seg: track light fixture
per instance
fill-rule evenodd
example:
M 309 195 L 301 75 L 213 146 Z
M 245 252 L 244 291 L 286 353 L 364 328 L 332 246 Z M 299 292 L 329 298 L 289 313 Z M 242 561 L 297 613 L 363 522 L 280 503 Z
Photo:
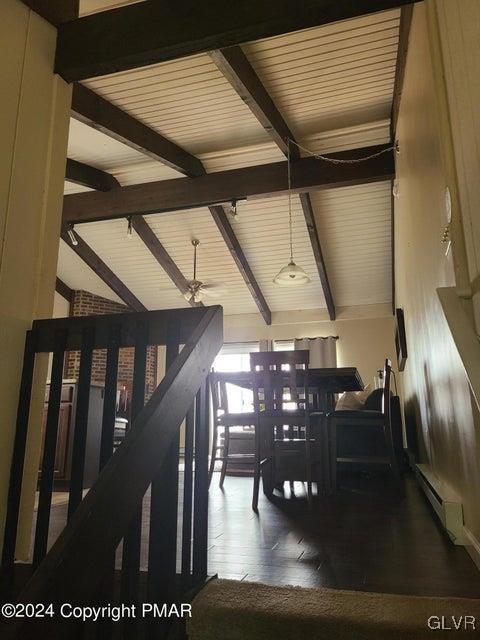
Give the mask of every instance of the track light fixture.
M 132 216 L 129 216 L 127 219 L 127 239 L 131 239 L 133 235 Z
M 235 198 L 233 198 L 231 202 L 231 203 L 229 211 L 230 215 L 234 218 L 236 218 L 238 214 L 237 209 L 237 199 Z
M 68 227 L 67 229 L 67 233 L 69 237 L 70 241 L 73 246 L 77 246 L 78 244 L 78 240 L 75 233 L 74 229 L 74 225 L 72 222 Z

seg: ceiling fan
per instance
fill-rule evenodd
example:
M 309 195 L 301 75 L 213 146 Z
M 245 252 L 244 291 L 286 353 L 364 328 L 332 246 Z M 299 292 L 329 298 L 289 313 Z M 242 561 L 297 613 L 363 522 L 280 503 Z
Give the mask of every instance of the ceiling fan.
M 197 248 L 200 243 L 198 239 L 193 239 L 191 242 L 194 248 L 193 277 L 191 280 L 187 280 L 187 289 L 183 295 L 187 301 L 196 303 L 203 302 L 207 297 L 218 298 L 225 294 L 226 294 L 226 289 L 222 284 L 204 283 L 197 279 Z

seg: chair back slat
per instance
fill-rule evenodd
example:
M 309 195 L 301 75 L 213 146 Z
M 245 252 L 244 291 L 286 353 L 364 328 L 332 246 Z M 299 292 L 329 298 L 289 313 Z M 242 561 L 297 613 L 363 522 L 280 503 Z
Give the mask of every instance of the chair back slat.
M 229 413 L 228 398 L 226 383 L 215 371 L 210 374 L 210 383 L 212 402 L 213 415 L 215 419 L 220 417 L 221 415 L 225 415 Z
M 290 395 L 290 401 L 298 403 L 300 397 L 298 392 L 297 379 L 297 366 L 289 366 L 289 373 Z
M 285 410 L 285 404 L 288 402 L 296 405 L 294 411 L 306 410 L 308 403 L 308 374 L 309 354 L 307 350 L 297 351 L 260 352 L 250 354 L 250 360 L 253 386 L 254 406 L 256 412 L 267 412 L 280 413 Z M 299 379 L 300 370 L 302 370 L 302 380 Z
M 220 408 L 225 412 L 223 413 L 228 414 L 229 412 L 228 395 L 227 391 L 226 382 L 222 380 L 219 383 L 220 406 Z

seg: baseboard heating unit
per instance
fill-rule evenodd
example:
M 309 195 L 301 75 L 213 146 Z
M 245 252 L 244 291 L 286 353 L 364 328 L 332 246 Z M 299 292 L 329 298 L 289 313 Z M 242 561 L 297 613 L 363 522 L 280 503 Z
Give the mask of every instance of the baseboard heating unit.
M 417 480 L 420 485 L 441 522 L 446 532 L 454 544 L 459 545 L 465 545 L 463 513 L 462 503 L 452 490 L 445 486 L 432 471 L 429 465 L 425 464 L 416 464 L 414 468 Z

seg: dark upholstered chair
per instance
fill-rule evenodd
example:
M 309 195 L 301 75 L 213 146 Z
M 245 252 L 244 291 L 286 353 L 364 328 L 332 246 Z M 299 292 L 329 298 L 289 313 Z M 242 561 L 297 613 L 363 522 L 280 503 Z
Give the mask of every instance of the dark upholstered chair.
M 392 425 L 391 363 L 387 358 L 384 369 L 384 387 L 381 392 L 381 409 L 343 410 L 330 412 L 327 417 L 329 448 L 329 458 L 331 490 L 335 492 L 337 488 L 339 464 L 372 465 L 385 465 L 389 467 L 397 484 L 401 486 L 401 477 L 394 445 Z M 357 443 L 363 440 L 364 446 L 362 451 L 348 452 L 349 434 Z M 379 398 L 372 397 L 371 403 L 378 402 Z

